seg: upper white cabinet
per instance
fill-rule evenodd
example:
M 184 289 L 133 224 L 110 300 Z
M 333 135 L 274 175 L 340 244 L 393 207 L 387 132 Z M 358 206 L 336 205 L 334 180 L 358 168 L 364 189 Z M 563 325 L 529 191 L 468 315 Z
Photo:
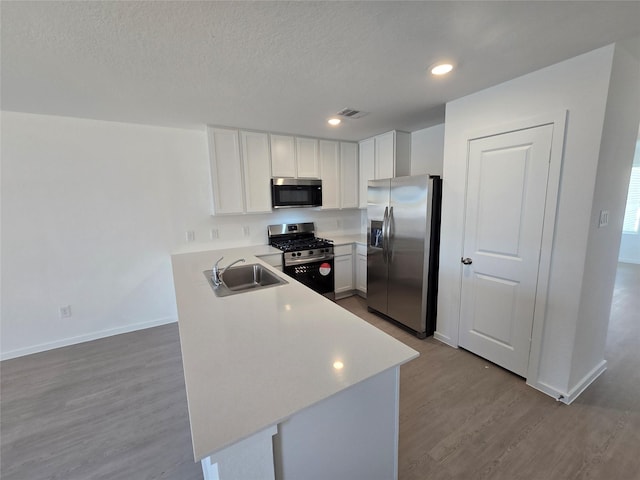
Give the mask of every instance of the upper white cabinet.
M 359 208 L 367 208 L 367 195 L 368 181 L 375 178 L 374 164 L 375 162 L 375 138 L 370 138 L 359 142 Z
M 358 146 L 356 143 L 340 142 L 340 200 L 341 208 L 358 208 Z
M 240 131 L 241 138 L 242 156 L 244 179 L 245 211 L 248 213 L 271 212 L 272 208 L 271 203 L 271 193 L 269 181 L 270 175 L 270 162 L 269 139 L 267 133 Z
M 235 129 L 231 128 L 208 127 L 208 131 L 214 215 L 272 212 L 270 178 L 275 177 L 304 178 L 321 178 L 323 182 L 323 209 L 358 208 L 359 188 L 364 184 L 364 194 L 360 193 L 366 205 L 366 179 L 363 183 L 359 181 L 358 144 L 351 142 L 343 142 Z M 371 139 L 371 161 L 364 162 L 366 167 L 374 168 L 374 139 Z M 366 142 L 361 142 L 360 147 L 361 152 Z
M 321 176 L 323 185 L 323 209 L 352 208 L 358 208 L 358 147 L 356 143 L 319 140 Z
M 320 171 L 318 149 L 318 140 L 313 138 L 309 138 L 295 137 L 296 149 L 297 177 L 302 178 L 320 178 Z
M 208 131 L 214 208 L 214 215 L 266 212 L 271 212 L 271 202 L 269 182 L 270 174 L 270 160 L 268 136 L 266 133 L 240 131 L 233 129 L 214 128 L 210 127 Z
M 214 209 L 214 214 L 221 214 L 244 213 L 244 201 L 242 171 L 242 165 L 240 157 L 239 134 L 238 130 L 215 128 L 208 128 L 208 134 Z
M 292 136 L 270 134 L 271 148 L 271 173 L 273 177 L 296 177 L 296 155 L 295 138 Z
M 339 142 L 335 141 L 320 140 L 319 145 L 320 163 L 322 174 L 322 209 L 335 209 L 340 208 L 340 169 Z
M 313 138 L 296 137 L 287 135 L 270 134 L 271 148 L 271 176 L 276 177 L 305 178 L 320 178 L 320 170 L 319 147 L 318 140 Z
M 360 199 L 359 204 L 360 208 L 366 208 L 367 202 L 367 182 L 372 179 L 380 179 L 411 175 L 411 136 L 409 132 L 391 131 L 360 142 Z

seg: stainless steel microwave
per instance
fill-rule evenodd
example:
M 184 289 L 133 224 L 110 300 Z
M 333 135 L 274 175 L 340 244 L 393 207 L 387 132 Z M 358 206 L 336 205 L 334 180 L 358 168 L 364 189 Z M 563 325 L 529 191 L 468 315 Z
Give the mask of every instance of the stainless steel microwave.
M 274 209 L 285 208 L 308 207 L 315 207 L 322 206 L 322 181 L 318 179 L 271 178 L 272 206 Z

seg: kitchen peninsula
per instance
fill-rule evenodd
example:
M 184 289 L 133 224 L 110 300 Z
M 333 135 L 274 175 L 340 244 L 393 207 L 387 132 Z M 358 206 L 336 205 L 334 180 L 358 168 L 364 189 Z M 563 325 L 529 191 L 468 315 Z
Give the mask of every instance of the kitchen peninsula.
M 174 254 L 172 260 L 178 311 L 180 336 L 195 460 L 202 462 L 205 479 L 231 480 L 240 478 L 281 479 L 392 479 L 397 477 L 399 366 L 418 356 L 417 352 L 260 260 L 259 256 L 278 252 L 268 245 L 233 249 Z M 258 263 L 286 280 L 287 284 L 225 297 L 216 297 L 204 274 L 223 255 L 222 266 L 244 257 L 247 263 Z

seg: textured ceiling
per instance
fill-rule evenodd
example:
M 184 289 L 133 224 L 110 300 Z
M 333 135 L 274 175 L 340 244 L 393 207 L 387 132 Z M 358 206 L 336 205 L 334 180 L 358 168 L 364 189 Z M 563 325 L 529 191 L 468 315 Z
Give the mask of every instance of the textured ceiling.
M 443 121 L 445 102 L 622 39 L 640 35 L 640 2 L 525 2 L 456 2 L 134 2 L 120 1 L 46 2 L 1 1 L 1 103 L 4 110 L 62 115 L 139 123 L 190 127 L 213 124 L 354 140 L 392 129 L 414 131 Z M 371 113 L 361 119 L 345 121 L 337 130 L 326 125 L 327 117 L 347 106 Z M 426 68 L 441 58 L 451 58 L 458 67 L 448 78 L 432 78 Z

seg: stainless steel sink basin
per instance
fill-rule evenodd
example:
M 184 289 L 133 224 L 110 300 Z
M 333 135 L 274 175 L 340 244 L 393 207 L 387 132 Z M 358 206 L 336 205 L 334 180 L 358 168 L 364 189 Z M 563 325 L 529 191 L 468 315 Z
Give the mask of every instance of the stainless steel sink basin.
M 207 270 L 203 272 L 217 297 L 222 297 L 265 288 L 287 284 L 288 282 L 284 280 L 259 264 L 247 264 L 226 269 L 221 273 L 222 284 L 218 286 L 214 285 L 212 278 L 212 270 Z

